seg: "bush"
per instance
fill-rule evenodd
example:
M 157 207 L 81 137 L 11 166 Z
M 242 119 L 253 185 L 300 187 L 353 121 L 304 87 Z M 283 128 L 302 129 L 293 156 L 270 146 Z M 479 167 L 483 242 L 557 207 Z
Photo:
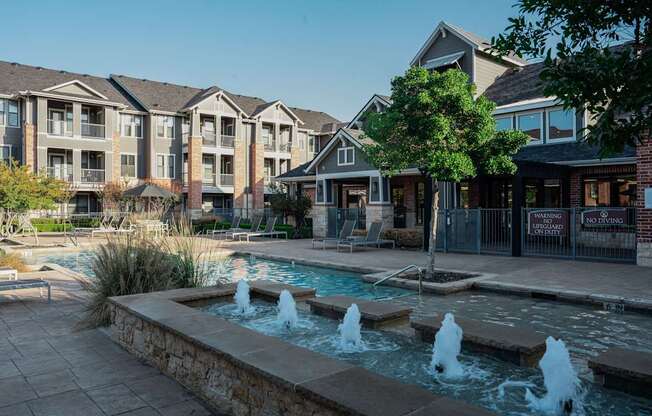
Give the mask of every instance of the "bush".
M 90 292 L 91 298 L 87 310 L 87 315 L 84 322 L 88 327 L 105 326 L 110 323 L 109 297 L 145 293 L 168 289 L 176 287 L 175 274 L 177 264 L 173 256 L 162 251 L 158 245 L 147 240 L 127 237 L 110 240 L 96 250 L 91 265 L 95 277 L 83 285 Z
M 5 253 L 4 250 L 0 250 L 0 267 L 8 267 L 16 270 L 19 272 L 26 272 L 30 270 L 25 263 L 23 259 L 20 255 L 14 253 L 10 254 Z

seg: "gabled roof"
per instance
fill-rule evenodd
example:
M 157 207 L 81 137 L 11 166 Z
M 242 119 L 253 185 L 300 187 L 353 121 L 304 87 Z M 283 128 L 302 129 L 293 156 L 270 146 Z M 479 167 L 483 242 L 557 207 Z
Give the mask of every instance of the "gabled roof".
M 121 86 L 136 99 L 147 111 L 159 111 L 177 113 L 196 97 L 206 90 L 192 87 L 169 83 L 135 78 L 123 75 L 111 75 L 110 77 Z
M 307 172 L 314 169 L 318 162 L 322 160 L 327 155 L 328 155 L 332 148 L 337 145 L 338 139 L 347 140 L 357 147 L 361 149 L 366 145 L 374 144 L 376 142 L 364 135 L 364 131 L 347 128 L 340 128 L 334 135 L 324 148 L 317 154 L 304 171 Z
M 374 94 L 367 102 L 363 107 L 352 119 L 347 125 L 346 127 L 349 128 L 353 127 L 358 120 L 363 116 L 372 105 L 379 103 L 387 107 L 392 103 L 391 97 L 384 95 Z
M 293 118 L 301 124 L 303 124 L 303 122 L 298 115 L 294 113 L 291 109 L 280 100 L 276 100 L 271 102 L 263 104 L 257 107 L 254 113 L 250 114 L 250 117 L 253 118 L 260 116 L 263 112 L 273 106 L 277 106 L 281 107 Z
M 311 161 L 302 164 L 280 175 L 276 176 L 276 179 L 282 180 L 285 179 L 291 179 L 305 177 L 313 177 L 315 172 L 306 171 L 311 162 Z
M 186 106 L 181 111 L 188 111 L 193 109 L 198 106 L 203 102 L 213 97 L 221 97 L 238 111 L 242 115 L 247 116 L 246 112 L 241 108 L 237 104 L 234 100 L 227 95 L 223 90 L 216 86 L 212 86 L 204 90 L 199 94 L 191 99 Z
M 499 106 L 511 103 L 545 97 L 543 92 L 544 86 L 540 78 L 540 74 L 544 68 L 544 63 L 534 63 L 525 66 L 510 69 L 500 76 L 485 90 L 484 95 L 493 101 Z
M 55 91 L 60 89 L 71 85 L 75 85 L 85 91 L 93 95 L 97 98 L 108 100 L 108 97 L 107 97 L 86 84 L 76 79 L 74 79 L 54 86 L 43 89 L 43 91 L 48 92 Z
M 56 95 L 79 99 L 91 99 L 95 101 L 120 104 L 127 108 L 134 109 L 141 109 L 134 100 L 123 92 L 113 83 L 108 79 L 86 74 L 73 73 L 62 70 L 57 70 L 15 63 L 0 61 L 0 94 L 9 95 L 18 95 L 22 92 L 39 93 Z M 90 91 L 94 91 L 96 96 L 90 97 L 86 95 L 68 93 L 60 91 L 47 91 L 55 86 L 60 88 L 75 82 L 82 84 Z
M 301 128 L 310 129 L 318 133 L 335 133 L 339 127 L 341 127 L 342 122 L 328 114 L 324 112 L 303 109 L 295 107 L 289 107 L 304 123 Z
M 490 41 L 478 35 L 444 21 L 441 21 L 422 46 L 410 63 L 410 65 L 417 65 L 419 61 L 441 34 L 442 30 L 446 30 L 455 35 L 475 49 L 479 50 L 486 53 L 490 53 L 491 45 Z M 519 66 L 526 65 L 527 61 L 513 54 L 509 54 L 508 56 L 500 58 Z

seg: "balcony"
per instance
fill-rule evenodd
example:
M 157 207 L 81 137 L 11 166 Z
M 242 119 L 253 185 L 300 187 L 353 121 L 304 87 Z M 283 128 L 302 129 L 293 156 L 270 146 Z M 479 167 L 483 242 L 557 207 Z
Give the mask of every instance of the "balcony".
M 275 151 L 276 149 L 276 142 L 274 141 L 270 141 L 272 142 L 265 142 L 264 146 L 264 150 L 267 151 Z
M 234 184 L 234 175 L 232 174 L 221 174 L 220 177 L 220 184 L 226 186 L 233 186 Z
M 81 169 L 81 183 L 105 183 L 105 169 Z
M 60 165 L 58 166 L 47 166 L 47 176 L 51 178 L 62 180 L 68 182 L 73 182 L 73 165 Z
M 48 119 L 47 121 L 48 133 L 49 134 L 54 136 L 71 137 L 73 136 L 73 130 L 72 121 L 64 121 Z
M 232 148 L 234 147 L 235 137 L 236 136 L 228 135 L 221 135 L 221 147 Z
M 218 176 L 217 174 L 213 173 L 204 172 L 202 183 L 205 186 L 213 186 L 211 187 L 217 186 L 217 182 Z
M 82 137 L 99 138 L 105 138 L 105 126 L 102 124 L 97 124 L 87 123 L 81 122 L 81 133 Z
M 213 147 L 217 146 L 217 137 L 215 131 L 203 130 L 201 134 L 202 136 L 202 144 L 205 146 L 209 146 Z
M 288 143 L 281 143 L 280 142 L 278 151 L 281 152 L 291 152 L 291 142 L 286 142 Z

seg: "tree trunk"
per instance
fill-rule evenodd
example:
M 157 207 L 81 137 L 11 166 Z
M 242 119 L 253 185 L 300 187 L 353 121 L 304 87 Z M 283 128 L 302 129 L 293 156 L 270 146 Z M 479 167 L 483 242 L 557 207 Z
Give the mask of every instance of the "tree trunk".
M 432 198 L 431 213 L 430 226 L 429 245 L 428 249 L 429 259 L 427 274 L 431 279 L 434 275 L 435 265 L 435 253 L 437 233 L 439 201 L 439 191 L 437 182 L 433 177 L 432 184 Z

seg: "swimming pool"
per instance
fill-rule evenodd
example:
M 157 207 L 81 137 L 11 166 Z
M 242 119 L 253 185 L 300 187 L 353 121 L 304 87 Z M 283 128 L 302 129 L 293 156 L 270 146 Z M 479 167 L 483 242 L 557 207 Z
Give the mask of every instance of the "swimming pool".
M 351 272 L 319 267 L 308 266 L 245 256 L 232 256 L 223 261 L 215 261 L 210 263 L 210 273 L 215 277 L 214 282 L 218 280 L 236 282 L 240 280 L 271 280 L 301 287 L 316 288 L 318 296 L 326 296 L 338 294 L 345 294 L 356 297 L 368 299 L 382 299 L 395 298 L 412 294 L 409 290 L 384 286 L 375 287 L 362 281 L 359 274 Z M 94 276 L 91 266 L 93 252 L 83 251 L 78 253 L 41 256 L 36 260 L 41 263 L 53 263 L 81 273 L 90 277 Z

